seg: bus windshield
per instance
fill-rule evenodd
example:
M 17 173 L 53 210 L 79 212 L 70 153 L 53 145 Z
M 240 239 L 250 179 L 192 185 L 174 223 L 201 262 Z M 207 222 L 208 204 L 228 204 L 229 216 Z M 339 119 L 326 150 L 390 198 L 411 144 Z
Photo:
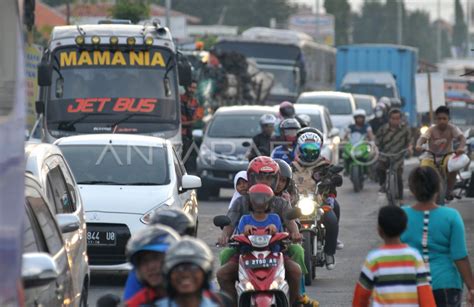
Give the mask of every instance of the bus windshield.
M 291 66 L 284 66 L 262 65 L 257 66 L 264 71 L 272 74 L 274 78 L 273 81 L 273 85 L 270 91 L 271 94 L 276 95 L 293 95 L 297 96 L 298 92 L 299 78 L 299 69 L 295 67 Z
M 346 84 L 342 86 L 342 91 L 347 92 L 354 94 L 363 94 L 375 96 L 378 100 L 382 97 L 387 97 L 389 98 L 396 97 L 395 89 L 392 86 L 384 84 Z
M 179 124 L 179 101 L 177 97 L 177 81 L 172 53 L 164 49 L 156 49 L 145 51 L 112 51 L 108 50 L 80 51 L 76 49 L 61 49 L 53 55 L 54 69 L 52 83 L 46 108 L 47 113 L 47 125 L 53 136 L 59 136 L 72 133 L 122 132 L 131 133 L 150 133 L 177 129 Z M 165 89 L 164 80 L 166 71 L 169 81 L 169 93 Z

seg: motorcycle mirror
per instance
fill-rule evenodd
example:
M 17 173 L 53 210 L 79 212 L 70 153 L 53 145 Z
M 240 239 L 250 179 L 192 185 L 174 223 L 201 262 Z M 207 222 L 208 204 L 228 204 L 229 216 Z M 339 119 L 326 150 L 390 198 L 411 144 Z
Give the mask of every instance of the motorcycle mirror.
M 230 218 L 224 215 L 221 215 L 214 217 L 213 221 L 214 225 L 221 228 L 227 226 L 231 224 L 231 222 Z
M 337 176 L 333 176 L 331 179 L 331 183 L 336 187 L 338 187 L 342 186 L 343 182 L 343 180 L 342 176 L 338 175 Z
M 336 174 L 341 172 L 344 168 L 343 166 L 333 165 L 332 165 L 329 170 L 330 170 L 331 173 Z
M 299 208 L 294 208 L 287 212 L 285 216 L 287 220 L 294 220 L 300 218 L 302 216 L 301 209 Z
M 118 307 L 121 301 L 120 297 L 114 294 L 106 294 L 98 299 L 97 302 L 96 306 L 99 307 Z

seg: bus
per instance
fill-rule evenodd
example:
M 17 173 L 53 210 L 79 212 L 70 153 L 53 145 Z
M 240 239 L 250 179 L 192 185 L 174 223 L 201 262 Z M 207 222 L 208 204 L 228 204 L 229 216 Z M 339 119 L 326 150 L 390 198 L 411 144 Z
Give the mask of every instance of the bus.
M 24 120 L 26 103 L 26 81 L 24 71 L 23 35 L 20 23 L 20 13 L 19 0 L 5 0 L 0 2 L 0 39 L 2 43 L 0 54 L 0 177 L 0 270 L 1 274 L 0 283 L 0 306 L 17 306 L 20 302 L 19 290 L 21 286 L 21 263 L 23 228 L 22 221 L 25 210 L 24 196 L 24 154 L 25 124 Z
M 103 22 L 93 25 L 59 26 L 53 29 L 50 42 L 38 67 L 38 81 L 40 92 L 36 108 L 39 118 L 32 132 L 33 137 L 50 143 L 61 137 L 80 134 L 105 133 L 122 133 L 151 135 L 168 139 L 179 148 L 181 144 L 181 125 L 179 91 L 179 85 L 185 86 L 191 82 L 191 70 L 186 61 L 182 61 L 176 50 L 170 31 L 156 23 L 141 25 L 125 24 L 121 23 Z
M 335 84 L 336 48 L 316 43 L 310 36 L 296 31 L 255 27 L 244 31 L 241 36 L 232 38 L 221 38 L 215 46 L 215 52 L 235 52 L 240 53 L 256 62 L 259 69 L 272 74 L 274 78 L 273 86 L 265 104 L 277 104 L 285 100 L 295 102 L 300 93 L 304 91 L 323 90 L 334 90 Z

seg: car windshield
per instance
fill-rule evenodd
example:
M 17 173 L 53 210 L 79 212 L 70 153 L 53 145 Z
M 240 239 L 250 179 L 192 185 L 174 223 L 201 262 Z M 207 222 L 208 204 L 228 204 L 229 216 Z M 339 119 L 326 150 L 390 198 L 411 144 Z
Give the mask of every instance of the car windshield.
M 355 101 L 357 110 L 358 109 L 362 109 L 365 110 L 366 114 L 370 116 L 371 115 L 374 113 L 372 102 L 372 100 L 371 98 L 361 97 L 354 96 Z
M 395 90 L 392 86 L 384 84 L 347 84 L 342 87 L 342 91 L 355 94 L 362 94 L 375 96 L 378 100 L 382 97 L 395 97 Z
M 317 129 L 321 131 L 323 131 L 322 123 L 321 121 L 321 117 L 320 113 L 313 113 L 309 114 L 304 112 L 297 112 L 298 115 L 302 115 L 304 114 L 309 116 L 311 120 L 310 125 L 310 127 L 312 127 Z
M 209 128 L 208 135 L 209 137 L 222 138 L 251 138 L 261 132 L 259 121 L 260 117 L 265 113 L 255 113 L 253 114 L 234 114 L 216 115 L 211 124 Z
M 163 147 L 143 146 L 103 145 L 61 145 L 61 149 L 71 168 L 78 184 L 123 185 L 164 185 L 170 182 L 168 167 L 167 150 Z
M 324 96 L 318 97 L 313 97 L 309 96 L 307 97 L 302 97 L 298 99 L 297 103 L 314 104 L 324 106 L 328 109 L 331 115 L 351 115 L 353 112 L 351 105 L 351 102 L 349 98 L 331 97 Z
M 74 48 L 59 49 L 53 56 L 54 60 L 54 66 L 52 84 L 46 109 L 47 113 L 47 125 L 49 130 L 82 133 L 113 132 L 112 125 L 127 116 L 134 114 L 125 121 L 121 122 L 116 132 L 139 133 L 149 133 L 177 129 L 179 122 L 179 102 L 177 98 L 177 85 L 175 72 L 173 68 L 172 53 L 164 49 L 153 49 L 149 51 L 113 51 L 107 50 L 79 51 Z M 167 96 L 163 81 L 168 68 L 167 76 L 170 80 L 169 87 L 170 91 Z

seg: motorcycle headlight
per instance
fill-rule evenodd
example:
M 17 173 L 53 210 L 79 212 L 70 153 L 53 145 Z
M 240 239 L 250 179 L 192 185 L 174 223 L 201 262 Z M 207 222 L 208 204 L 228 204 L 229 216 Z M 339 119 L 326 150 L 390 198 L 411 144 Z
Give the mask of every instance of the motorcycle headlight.
M 155 207 L 151 210 L 144 214 L 140 219 L 141 222 L 147 225 L 150 223 L 150 220 L 152 216 L 156 211 L 166 209 L 170 207 L 171 206 L 166 203 L 168 202 L 165 202 Z
M 303 197 L 303 198 L 299 200 L 297 205 L 300 209 L 302 214 L 303 215 L 307 216 L 312 214 L 314 212 L 315 208 L 314 202 L 311 198 L 305 197 Z
M 420 131 L 421 136 L 422 135 L 429 129 L 429 127 L 425 125 L 426 126 L 423 126 L 421 127 L 419 133 Z

